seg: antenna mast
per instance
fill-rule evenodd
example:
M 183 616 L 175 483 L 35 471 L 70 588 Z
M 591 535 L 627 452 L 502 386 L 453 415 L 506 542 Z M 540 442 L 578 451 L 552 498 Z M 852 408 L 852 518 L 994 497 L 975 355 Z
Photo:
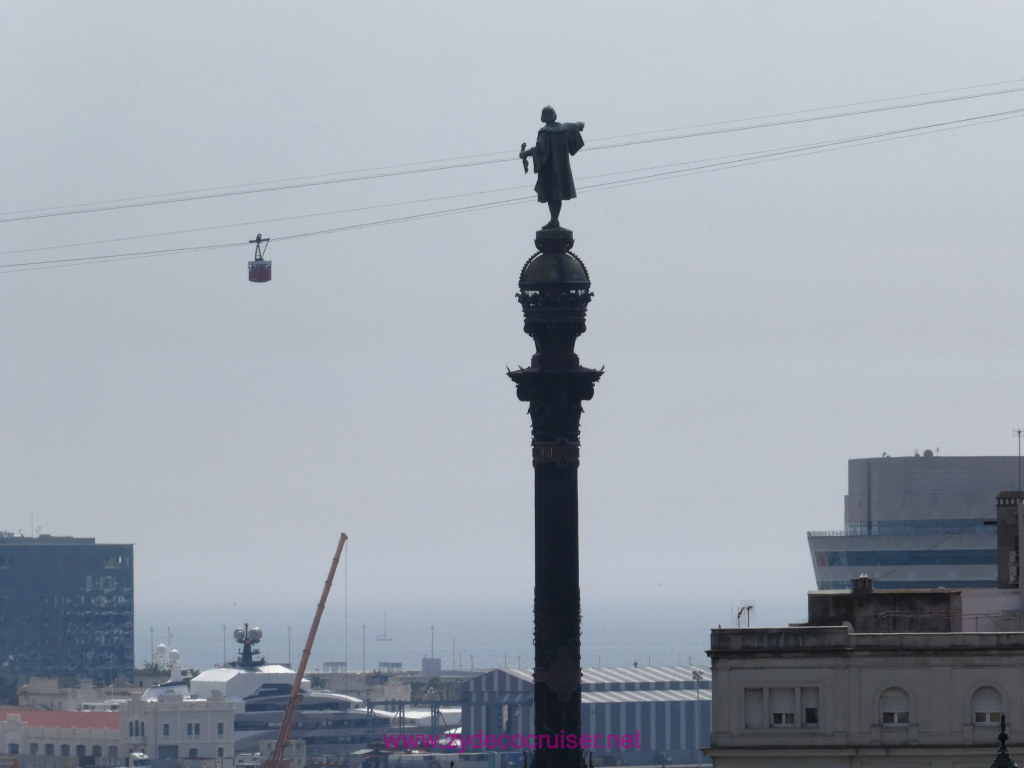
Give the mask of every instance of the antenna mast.
M 1024 429 L 1018 428 L 1013 430 L 1018 442 L 1018 492 L 1023 491 L 1021 480 L 1021 442 L 1022 434 L 1024 434 Z

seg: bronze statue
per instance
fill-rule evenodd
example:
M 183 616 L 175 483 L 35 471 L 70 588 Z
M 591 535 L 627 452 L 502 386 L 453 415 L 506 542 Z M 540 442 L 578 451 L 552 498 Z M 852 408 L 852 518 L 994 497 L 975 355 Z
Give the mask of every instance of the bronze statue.
M 519 155 L 524 162 L 524 172 L 526 168 L 526 158 L 532 156 L 534 160 L 534 170 L 538 177 L 535 187 L 539 202 L 548 203 L 551 219 L 542 229 L 559 228 L 558 218 L 563 200 L 572 199 L 577 196 L 569 160 L 584 144 L 581 133 L 586 125 L 582 122 L 568 123 L 558 123 L 555 111 L 550 105 L 542 109 L 541 118 L 544 125 L 539 131 L 536 146 L 527 150 L 524 143 Z

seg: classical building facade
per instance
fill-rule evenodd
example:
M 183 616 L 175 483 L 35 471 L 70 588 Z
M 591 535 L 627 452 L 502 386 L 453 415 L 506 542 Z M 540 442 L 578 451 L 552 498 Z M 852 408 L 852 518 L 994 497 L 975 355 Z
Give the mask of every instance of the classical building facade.
M 120 706 L 120 736 L 129 752 L 144 752 L 160 764 L 169 762 L 187 764 L 187 760 L 200 761 L 205 765 L 221 768 L 233 765 L 235 732 L 234 728 L 235 708 L 233 703 L 215 694 L 208 700 L 201 699 L 191 700 L 179 696 L 157 701 L 146 701 L 137 695 Z
M 9 708 L 0 708 L 0 743 L 5 754 L 15 757 L 22 768 L 73 768 L 87 764 L 108 768 L 121 765 L 126 754 L 121 736 L 119 715 L 115 712 L 52 711 Z
M 995 748 L 1000 714 L 1005 712 L 1012 735 L 1024 721 L 1024 633 L 900 633 L 858 634 L 845 627 L 803 627 L 713 630 L 711 654 L 715 681 L 711 741 L 707 752 L 717 768 L 975 768 L 989 764 Z
M 137 694 L 128 701 L 105 702 L 111 709 L 82 711 L 50 711 L 25 708 L 0 708 L 0 744 L 4 745 L 3 753 L 17 757 L 20 768 L 78 768 L 82 766 L 109 768 L 125 765 L 126 758 L 132 753 L 144 753 L 154 759 L 157 766 L 184 766 L 188 768 L 229 768 L 234 762 L 234 705 L 222 697 L 211 700 L 184 700 L 180 697 L 159 701 L 145 701 Z
M 708 752 L 717 768 L 972 768 L 989 764 L 995 748 L 1001 714 L 1006 714 L 1011 736 L 1024 725 L 1024 631 L 999 631 L 992 618 L 983 621 L 983 631 L 963 631 L 979 617 L 964 610 L 976 600 L 975 590 L 874 590 L 870 577 L 860 577 L 852 590 L 810 593 L 807 623 L 779 628 L 712 629 L 710 653 L 713 673 L 713 727 Z M 1015 590 L 982 590 L 993 607 L 1017 605 L 1018 596 Z

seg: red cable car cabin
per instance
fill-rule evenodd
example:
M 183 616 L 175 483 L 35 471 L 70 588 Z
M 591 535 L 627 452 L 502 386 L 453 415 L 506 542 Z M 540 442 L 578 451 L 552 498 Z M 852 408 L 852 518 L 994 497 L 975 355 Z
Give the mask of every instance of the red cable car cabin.
M 271 279 L 271 260 L 256 259 L 248 262 L 249 276 L 249 282 L 269 282 Z
M 256 240 L 248 241 L 256 246 L 255 259 L 248 262 L 249 276 L 249 281 L 259 283 L 271 281 L 271 261 L 263 259 L 263 253 L 270 238 L 262 238 L 262 234 L 257 234 Z

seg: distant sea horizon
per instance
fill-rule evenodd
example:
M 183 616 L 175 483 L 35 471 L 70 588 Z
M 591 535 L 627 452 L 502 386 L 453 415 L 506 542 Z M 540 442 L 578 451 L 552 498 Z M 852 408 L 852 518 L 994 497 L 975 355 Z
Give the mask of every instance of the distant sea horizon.
M 533 623 L 531 606 L 476 609 L 467 605 L 447 604 L 435 608 L 420 606 L 377 608 L 349 607 L 347 639 L 344 610 L 330 604 L 319 627 L 306 674 L 322 670 L 325 662 L 346 662 L 349 672 L 376 671 L 382 662 L 401 663 L 403 671 L 420 671 L 423 657 L 441 658 L 442 669 L 468 673 L 491 668 L 527 668 L 533 665 Z M 584 604 L 582 624 L 582 663 L 584 667 L 707 665 L 711 627 L 736 625 L 733 606 L 609 606 Z M 260 649 L 266 661 L 298 666 L 314 615 L 315 605 L 302 611 L 292 607 L 269 607 L 247 617 L 235 608 L 233 617 L 211 608 L 194 609 L 176 606 L 136 608 L 135 665 L 140 668 L 150 661 L 152 648 L 160 643 L 179 651 L 183 668 L 205 669 L 236 660 L 238 647 L 232 632 L 246 622 L 263 630 Z M 794 603 L 755 609 L 751 625 L 775 626 L 803 620 L 805 614 Z

